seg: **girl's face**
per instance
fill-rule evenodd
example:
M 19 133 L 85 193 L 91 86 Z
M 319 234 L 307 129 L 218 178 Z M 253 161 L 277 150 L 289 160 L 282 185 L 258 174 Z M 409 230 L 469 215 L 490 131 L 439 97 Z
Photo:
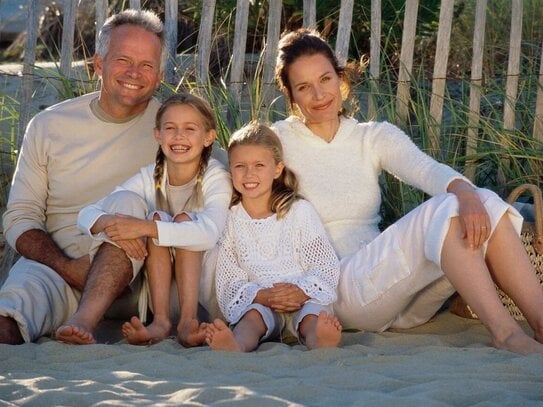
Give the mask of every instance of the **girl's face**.
M 215 138 L 216 131 L 212 130 L 206 130 L 204 121 L 201 115 L 196 109 L 189 105 L 172 105 L 165 110 L 161 119 L 160 129 L 154 129 L 154 134 L 155 138 L 161 146 L 169 165 L 182 164 L 199 164 L 201 155 L 204 148 L 212 144 Z
M 295 60 L 289 67 L 288 74 L 292 97 L 293 101 L 298 107 L 303 116 L 305 122 L 307 126 L 322 124 L 329 121 L 338 121 L 338 114 L 342 107 L 342 99 L 340 87 L 342 81 L 334 69 L 330 61 L 323 54 L 314 54 L 302 56 Z
M 272 151 L 268 148 L 256 145 L 241 145 L 233 148 L 230 153 L 230 168 L 234 188 L 242 195 L 242 201 L 247 203 L 249 201 L 265 204 L 268 208 L 272 187 L 273 181 L 279 177 L 284 169 L 284 162 L 275 163 Z

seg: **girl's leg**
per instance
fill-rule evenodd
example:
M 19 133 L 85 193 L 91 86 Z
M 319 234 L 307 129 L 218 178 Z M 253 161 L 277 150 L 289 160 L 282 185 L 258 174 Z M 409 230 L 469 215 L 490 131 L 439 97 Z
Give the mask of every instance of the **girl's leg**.
M 177 328 L 178 341 L 185 347 L 199 346 L 205 343 L 205 323 L 200 324 L 197 317 L 198 312 L 199 294 L 203 253 L 190 251 L 181 249 L 176 249 L 175 272 L 180 311 L 180 316 Z M 190 221 L 192 220 L 186 213 L 182 213 L 175 216 L 174 221 L 179 222 Z
M 146 260 L 145 266 L 149 281 L 150 294 L 153 311 L 153 322 L 146 327 L 141 322 L 138 317 L 132 317 L 130 321 L 123 324 L 122 329 L 123 334 L 127 339 L 129 343 L 139 345 L 159 342 L 169 336 L 171 330 L 170 309 L 170 293 L 172 273 L 172 266 L 169 248 L 157 246 L 153 243 L 152 239 L 148 239 L 147 244 L 148 256 Z M 155 214 L 152 220 L 160 220 L 159 214 Z
M 504 349 L 519 353 L 543 353 L 543 345 L 529 337 L 504 308 L 496 292 L 493 280 L 484 258 L 483 250 L 473 250 L 468 248 L 463 237 L 462 227 L 458 218 L 451 218 L 450 227 L 443 245 L 441 263 L 444 273 L 460 294 L 473 309 L 490 332 L 495 346 Z M 501 224 L 496 228 L 488 249 L 492 252 L 499 249 L 499 245 L 492 247 L 504 238 L 500 236 L 504 227 L 502 218 Z M 509 272 L 517 267 L 508 269 Z M 511 241 L 519 238 L 515 236 Z M 507 241 L 507 245 L 513 243 Z
M 233 330 L 230 330 L 226 324 L 221 319 L 216 319 L 212 324 L 208 324 L 206 331 L 206 343 L 214 350 L 235 351 L 250 352 L 257 348 L 261 338 L 265 335 L 268 329 L 265 324 L 261 314 L 256 309 L 251 309 L 243 316 Z
M 522 311 L 528 322 L 534 331 L 536 341 L 543 342 L 543 291 L 524 247 L 511 223 L 508 218 L 504 216 L 498 225 L 489 242 L 486 259 L 494 280 L 513 300 Z
M 205 323 L 200 324 L 198 320 L 198 302 L 203 252 L 195 252 L 176 248 L 175 273 L 180 310 L 180 316 L 177 328 L 178 341 L 185 347 L 198 346 L 202 345 L 205 340 Z
M 324 311 L 321 311 L 318 316 L 313 314 L 306 315 L 299 324 L 299 333 L 303 341 L 306 345 L 308 349 L 325 348 L 333 348 L 338 346 L 341 340 L 341 332 L 342 328 L 340 322 L 335 316 Z

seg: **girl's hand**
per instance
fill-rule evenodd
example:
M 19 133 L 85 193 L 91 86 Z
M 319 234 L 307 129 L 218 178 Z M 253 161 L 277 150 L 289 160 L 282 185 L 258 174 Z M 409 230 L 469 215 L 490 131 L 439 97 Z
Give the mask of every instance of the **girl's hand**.
M 103 230 L 107 235 L 111 239 L 117 243 L 122 240 L 131 240 L 143 237 L 157 237 L 156 226 L 154 221 L 148 221 L 126 215 L 119 214 L 115 214 L 115 216 L 108 216 L 103 223 Z
M 475 189 L 470 185 L 464 181 L 460 180 L 455 180 L 450 184 L 449 191 L 454 193 L 457 197 L 459 202 L 459 217 L 463 228 L 464 236 L 469 247 L 473 249 L 479 249 L 484 242 L 489 238 L 491 230 L 490 227 L 490 218 Z
M 275 283 L 272 288 L 269 289 L 269 305 L 275 312 L 291 312 L 299 310 L 306 301 L 310 299 L 299 287 L 294 284 L 288 283 Z

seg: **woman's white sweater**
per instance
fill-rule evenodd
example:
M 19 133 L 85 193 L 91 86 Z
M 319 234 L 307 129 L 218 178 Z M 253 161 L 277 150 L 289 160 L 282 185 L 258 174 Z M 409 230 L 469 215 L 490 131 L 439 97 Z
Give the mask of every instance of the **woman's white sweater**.
M 381 194 L 379 178 L 383 170 L 390 173 L 404 182 L 420 189 L 432 196 L 446 191 L 447 187 L 452 180 L 460 178 L 466 180 L 462 175 L 446 165 L 439 163 L 420 150 L 403 131 L 388 122 L 373 122 L 361 123 L 351 118 L 341 117 L 340 126 L 333 140 L 329 144 L 310 131 L 299 118 L 293 116 L 274 124 L 273 128 L 282 141 L 286 165 L 295 172 L 299 179 L 301 187 L 301 194 L 314 205 L 340 258 L 355 252 L 359 247 L 375 238 L 379 233 Z

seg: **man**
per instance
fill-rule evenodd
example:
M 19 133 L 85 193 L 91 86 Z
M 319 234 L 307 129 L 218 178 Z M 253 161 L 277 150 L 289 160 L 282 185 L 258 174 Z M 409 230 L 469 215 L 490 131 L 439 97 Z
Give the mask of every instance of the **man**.
M 101 245 L 91 262 L 88 254 L 92 243 L 90 238 L 77 229 L 76 223 L 79 210 L 109 193 L 117 185 L 137 172 L 139 168 L 153 161 L 157 146 L 152 136 L 155 115 L 160 103 L 151 96 L 159 86 L 167 53 L 161 21 L 153 12 L 127 10 L 109 18 L 101 30 L 94 58 L 95 71 L 101 79 L 101 90 L 60 103 L 35 116 L 28 126 L 15 173 L 3 222 L 6 239 L 22 256 L 12 269 L 0 293 L 0 343 L 16 344 L 33 341 L 43 335 L 55 333 L 58 339 L 73 343 L 94 343 L 93 331 L 110 306 L 134 280 L 141 263 L 133 265 L 122 248 L 133 244 L 144 250 L 143 242 L 124 242 L 118 247 L 108 244 Z M 74 318 L 77 309 L 79 317 Z

